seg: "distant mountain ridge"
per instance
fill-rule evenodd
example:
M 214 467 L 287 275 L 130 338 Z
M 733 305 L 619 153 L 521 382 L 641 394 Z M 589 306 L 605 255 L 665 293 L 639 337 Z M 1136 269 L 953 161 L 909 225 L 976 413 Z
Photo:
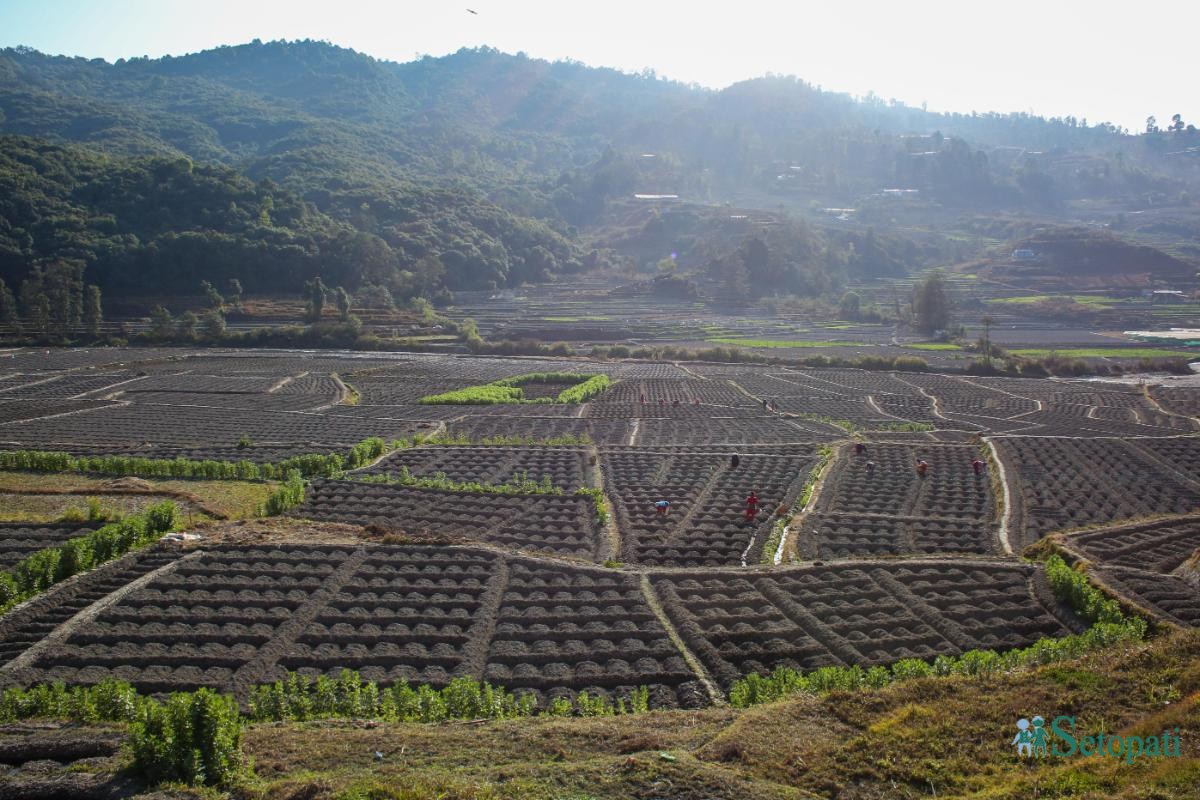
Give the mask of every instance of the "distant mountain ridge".
M 12 283 L 39 264 L 63 257 L 85 261 L 103 286 L 125 286 L 151 267 L 185 287 L 191 277 L 230 256 L 222 236 L 240 241 L 234 252 L 306 253 L 291 272 L 272 261 L 270 285 L 293 291 L 312 273 L 339 274 L 349 286 L 381 285 L 402 296 L 541 281 L 604 262 L 579 233 L 599 222 L 613 201 L 640 192 L 678 194 L 685 203 L 803 210 L 862 205 L 888 188 L 914 189 L 931 213 L 986 212 L 1052 213 L 1081 198 L 1117 205 L 1177 196 L 1200 183 L 1195 161 L 1167 160 L 1164 151 L 1186 141 L 1125 135 L 1113 128 L 1013 114 L 936 114 L 870 97 L 860 101 L 785 77 L 767 76 L 717 91 L 570 62 L 553 63 L 483 48 L 398 64 L 319 41 L 238 44 L 184 56 L 117 61 L 50 56 L 25 48 L 0 49 L 0 128 L 10 184 L 22 197 L 0 215 L 0 275 Z M 133 181 L 162 202 L 133 198 L 147 220 L 116 217 L 89 182 L 97 171 L 164 173 L 184 182 L 202 174 L 224 186 L 194 208 L 190 196 L 162 183 Z M 249 192 L 298 211 L 287 218 L 247 211 L 233 198 Z M 152 256 L 186 235 L 195 264 L 177 269 Z M 168 167 L 183 157 L 199 166 L 219 163 L 226 172 L 200 173 Z M 774 258 L 797 260 L 823 248 L 805 233 L 810 246 Z M 823 265 L 852 261 L 851 254 L 825 254 Z M 891 211 L 884 209 L 870 219 L 886 229 Z M 48 234 L 56 218 L 60 229 L 77 232 L 55 237 Z M 33 168 L 34 183 L 16 175 Z

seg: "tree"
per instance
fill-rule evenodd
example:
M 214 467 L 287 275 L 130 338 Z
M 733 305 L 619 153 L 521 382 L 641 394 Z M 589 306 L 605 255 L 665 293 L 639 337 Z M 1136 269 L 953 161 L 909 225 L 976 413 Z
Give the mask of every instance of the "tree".
M 194 339 L 196 336 L 197 328 L 199 321 L 196 315 L 190 311 L 185 311 L 179 318 L 177 324 L 177 332 L 180 337 L 186 339 Z
M 87 335 L 93 339 L 99 338 L 101 329 L 102 318 L 101 291 L 97 285 L 87 285 L 83 313 L 83 321 Z
M 1145 131 L 1147 134 L 1160 132 L 1157 125 L 1157 121 L 1155 116 L 1152 115 L 1146 118 L 1146 127 Z
M 48 331 L 51 319 L 51 308 L 49 300 L 44 292 L 38 291 L 29 296 L 28 300 L 23 300 L 23 305 L 27 322 L 29 326 L 35 333 L 44 334 Z M 24 284 L 22 294 L 25 295 Z
M 952 305 L 943 276 L 938 272 L 933 272 L 914 289 L 913 306 L 916 327 L 923 333 L 929 334 L 946 329 L 950 321 Z
M 729 260 L 725 267 L 722 283 L 722 295 L 725 301 L 737 304 L 746 302 L 751 296 L 750 278 L 748 270 L 740 258 L 734 257 Z
M 168 339 L 172 334 L 174 329 L 173 324 L 173 319 L 169 311 L 161 305 L 157 305 L 151 310 L 150 317 L 151 332 L 154 337 L 161 339 Z
M 201 280 L 201 288 L 205 296 L 206 302 L 209 309 L 220 309 L 224 304 L 224 299 L 222 296 L 210 282 L 206 280 Z
M 1182 132 L 1185 128 L 1185 124 L 1182 119 L 1181 115 L 1177 113 L 1172 116 L 1172 124 L 1169 129 L 1175 132 Z
M 19 327 L 19 320 L 18 309 L 15 296 L 3 279 L 0 279 L 0 324 L 10 327 L 15 328 Z
M 353 298 L 342 286 L 338 286 L 335 291 L 335 301 L 341 321 L 346 322 L 350 321 Z
M 229 299 L 232 305 L 236 308 L 240 309 L 243 291 L 243 287 L 239 279 L 235 278 L 230 278 L 228 282 L 228 286 L 227 290 Z
M 83 278 L 84 265 L 76 261 L 57 261 L 45 270 L 42 276 L 41 290 L 48 300 L 50 321 L 58 334 L 63 337 L 67 336 L 71 329 L 81 325 L 83 306 Z
M 992 353 L 990 341 L 990 327 L 995 323 L 995 319 L 990 315 L 985 315 L 981 318 L 981 322 L 984 328 L 983 347 L 985 358 L 985 362 L 990 373 L 991 367 L 991 359 Z
M 855 291 L 846 291 L 842 297 L 839 306 L 839 314 L 843 319 L 852 320 L 856 320 L 859 316 L 861 312 L 861 297 Z
M 310 322 L 319 321 L 322 315 L 329 289 L 323 282 L 319 275 L 304 283 L 304 290 L 307 301 L 305 315 L 306 320 Z
M 204 338 L 210 341 L 216 342 L 220 340 L 225 332 L 226 324 L 224 317 L 218 309 L 212 309 L 203 316 L 201 320 L 201 325 Z

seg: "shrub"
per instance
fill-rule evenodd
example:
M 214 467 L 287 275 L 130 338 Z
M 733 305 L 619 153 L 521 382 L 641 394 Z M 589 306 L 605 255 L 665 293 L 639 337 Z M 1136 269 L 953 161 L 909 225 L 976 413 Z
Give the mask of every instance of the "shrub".
M 150 701 L 140 697 L 132 686 L 124 682 L 106 681 L 92 686 L 66 686 L 62 683 L 42 684 L 26 689 L 15 687 L 7 689 L 0 697 L 0 723 L 8 723 L 35 718 L 57 718 L 83 723 L 108 722 L 129 722 L 135 720 L 142 705 Z
M 596 520 L 598 525 L 603 526 L 607 524 L 609 517 L 608 507 L 602 490 L 598 488 L 586 487 L 579 487 L 575 493 L 578 496 L 587 496 L 592 500 L 596 515 Z
M 281 487 L 269 495 L 266 501 L 258 510 L 258 516 L 277 516 L 303 503 L 305 498 L 305 483 L 298 470 L 291 470 L 288 474 L 287 479 Z
M 242 772 L 244 763 L 241 747 L 241 723 L 236 702 L 233 698 L 202 688 L 193 693 L 174 693 L 163 704 L 145 703 L 131 728 L 129 740 L 134 771 L 151 783 L 180 782 L 192 785 L 230 786 Z
M 1085 574 L 1068 566 L 1060 556 L 1052 555 L 1045 561 L 1045 573 L 1054 593 L 1060 600 L 1069 605 L 1082 617 L 1092 623 L 1121 624 L 1129 622 L 1124 616 L 1117 601 L 1108 597 L 1088 581 Z

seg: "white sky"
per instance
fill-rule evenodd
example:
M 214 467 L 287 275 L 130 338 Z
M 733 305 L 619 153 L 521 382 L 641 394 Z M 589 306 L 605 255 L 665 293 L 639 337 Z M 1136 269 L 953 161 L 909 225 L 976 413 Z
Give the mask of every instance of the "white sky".
M 0 0 L 0 46 L 25 44 L 46 52 L 106 58 L 184 53 L 255 39 L 323 39 L 384 59 L 407 62 L 419 54 L 441 55 L 468 46 L 484 45 L 550 59 L 571 58 L 592 65 L 639 71 L 648 66 L 663 76 L 716 88 L 766 73 L 793 74 L 828 89 L 862 95 L 869 92 L 939 111 L 1019 111 L 1111 121 L 1138 131 L 1151 113 L 1162 123 L 1175 112 L 1200 125 L 1199 57 L 1200 0 L 1117 2 L 1110 0 L 1019 0 L 811 1 L 700 0 L 696 2 L 532 0 L 325 1 L 296 0 Z

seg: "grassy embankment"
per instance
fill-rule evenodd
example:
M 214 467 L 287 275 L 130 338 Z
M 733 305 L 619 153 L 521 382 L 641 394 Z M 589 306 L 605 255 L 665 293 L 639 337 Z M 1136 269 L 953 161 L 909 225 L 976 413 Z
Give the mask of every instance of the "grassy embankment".
M 128 487 L 132 485 L 127 481 L 73 474 L 53 474 L 0 471 L 0 522 L 53 522 L 74 510 L 86 509 L 88 498 L 97 498 L 102 508 L 123 515 L 137 512 L 164 499 L 172 499 L 178 504 L 181 518 L 188 524 L 214 518 L 239 519 L 251 517 L 275 487 L 274 483 L 221 480 L 178 480 L 146 481 L 138 478 L 138 489 L 114 489 L 114 485 Z
M 799 697 L 746 710 L 712 709 L 597 718 L 539 718 L 468 725 L 359 724 L 344 722 L 249 726 L 244 740 L 258 776 L 246 794 L 252 797 L 493 799 L 497 798 L 803 798 L 818 797 L 865 798 L 975 797 L 998 798 L 1194 798 L 1200 781 L 1200 631 L 1188 631 L 1098 652 L 1032 671 L 983 677 L 924 678 L 880 689 Z M 1017 718 L 1074 714 L 1081 730 L 1147 736 L 1178 727 L 1182 741 L 1182 758 L 1141 759 L 1130 766 L 1113 757 L 1018 759 L 1010 745 Z
M 1008 354 L 1024 358 L 1042 359 L 1054 356 L 1061 358 L 1110 358 L 1114 359 L 1171 358 L 1184 358 L 1192 360 L 1200 360 L 1200 350 L 1172 350 L 1149 348 L 1096 347 L 1096 348 L 1027 348 L 1007 350 Z

